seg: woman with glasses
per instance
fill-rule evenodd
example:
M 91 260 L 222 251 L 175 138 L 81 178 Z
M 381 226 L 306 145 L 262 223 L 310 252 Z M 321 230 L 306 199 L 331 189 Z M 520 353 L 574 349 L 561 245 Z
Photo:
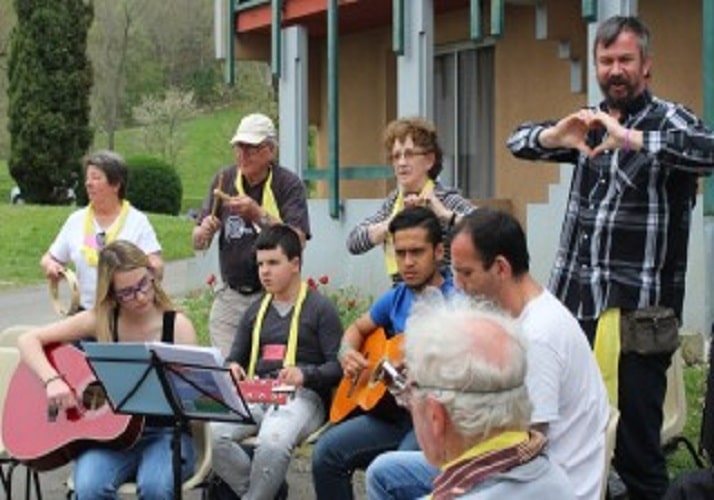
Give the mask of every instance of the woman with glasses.
M 384 144 L 387 156 L 393 167 L 397 186 L 386 198 L 377 212 L 357 225 L 348 236 L 347 245 L 349 252 L 353 254 L 362 254 L 380 244 L 384 247 L 386 272 L 395 282 L 400 280 L 397 269 L 393 245 L 388 230 L 389 223 L 395 215 L 405 208 L 413 206 L 424 206 L 432 210 L 438 217 L 441 225 L 445 243 L 445 249 L 449 247 L 449 234 L 451 229 L 463 216 L 474 209 L 471 203 L 460 195 L 456 189 L 449 189 L 439 183 L 438 176 L 442 169 L 442 151 L 439 145 L 435 127 L 429 120 L 419 117 L 397 119 L 389 124 L 384 133 Z M 450 260 L 448 250 L 444 256 L 443 269 L 448 270 Z
M 50 247 L 41 259 L 40 264 L 49 281 L 55 282 L 59 280 L 66 266 L 71 262 L 76 271 L 80 292 L 80 307 L 87 310 L 93 306 L 97 279 L 97 268 L 98 252 L 107 244 L 119 239 L 131 241 L 148 255 L 156 277 L 161 278 L 163 267 L 161 248 L 154 230 L 145 214 L 133 207 L 125 198 L 128 174 L 126 165 L 122 157 L 111 151 L 99 151 L 87 157 L 84 162 L 85 184 L 90 204 L 70 214 Z
M 154 269 L 145 253 L 135 245 L 127 241 L 119 240 L 109 244 L 99 252 L 97 271 L 96 299 L 94 307 L 52 324 L 29 331 L 20 337 L 18 344 L 23 360 L 37 375 L 45 387 L 49 407 L 59 412 L 78 407 L 77 395 L 80 388 L 70 387 L 59 370 L 48 360 L 43 347 L 53 344 L 93 339 L 99 342 L 144 342 L 157 341 L 182 344 L 196 344 L 196 334 L 191 322 L 184 314 L 177 312 L 156 278 Z M 155 499 L 173 498 L 172 450 L 171 445 L 174 419 L 165 417 L 147 417 L 141 435 L 129 449 L 117 450 L 100 447 L 89 447 L 79 455 L 74 465 L 74 485 L 77 499 L 116 498 L 118 487 L 125 482 L 135 481 L 141 497 Z M 184 479 L 194 470 L 194 443 L 186 430 L 181 439 L 182 473 Z

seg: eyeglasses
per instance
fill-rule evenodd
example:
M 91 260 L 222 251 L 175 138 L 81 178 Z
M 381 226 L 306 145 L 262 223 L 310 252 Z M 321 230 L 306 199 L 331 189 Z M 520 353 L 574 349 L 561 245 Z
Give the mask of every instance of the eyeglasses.
M 421 384 L 409 377 L 405 366 L 397 367 L 392 364 L 389 360 L 382 360 L 375 370 L 375 374 L 378 380 L 384 383 L 389 391 L 395 398 L 396 402 L 407 409 L 411 409 L 416 398 L 416 392 L 423 391 L 436 394 L 442 394 L 446 392 L 462 393 L 467 394 L 484 394 L 499 393 L 517 389 L 523 385 L 523 381 L 512 386 L 490 390 L 467 389 L 448 387 L 441 387 L 433 385 Z
M 154 279 L 148 274 L 147 274 L 134 285 L 114 290 L 114 297 L 120 302 L 128 302 L 135 299 L 139 293 L 146 295 L 152 286 Z
M 392 162 L 397 162 L 404 158 L 407 162 L 417 156 L 421 156 L 426 155 L 430 153 L 429 151 L 407 149 L 402 151 L 397 152 L 393 152 L 390 156 Z
M 243 156 L 251 156 L 255 154 L 267 145 L 265 142 L 257 144 L 240 143 L 236 143 L 232 146 L 240 151 Z

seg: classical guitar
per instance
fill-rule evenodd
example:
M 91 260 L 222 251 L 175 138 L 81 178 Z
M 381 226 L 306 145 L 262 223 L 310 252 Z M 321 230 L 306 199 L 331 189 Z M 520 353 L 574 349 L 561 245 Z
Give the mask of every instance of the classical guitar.
M 140 417 L 115 414 L 110 406 L 102 385 L 97 381 L 82 352 L 71 345 L 56 345 L 45 348 L 45 352 L 50 362 L 75 392 L 79 404 L 77 408 L 56 412 L 49 411 L 46 391 L 42 382 L 30 368 L 21 361 L 11 379 L 7 394 L 2 421 L 2 438 L 6 448 L 11 456 L 39 471 L 50 470 L 70 462 L 83 450 L 89 447 L 102 446 L 117 448 L 127 447 L 134 443 L 141 433 L 144 420 Z
M 399 334 L 387 339 L 385 332 L 382 328 L 378 328 L 367 337 L 360 349 L 360 353 L 368 360 L 368 367 L 360 372 L 356 377 L 343 377 L 334 396 L 330 411 L 330 422 L 337 423 L 343 419 L 358 407 L 365 411 L 373 409 L 387 392 L 387 386 L 383 377 L 381 367 L 385 360 L 392 364 L 400 364 L 403 358 L 403 335 Z

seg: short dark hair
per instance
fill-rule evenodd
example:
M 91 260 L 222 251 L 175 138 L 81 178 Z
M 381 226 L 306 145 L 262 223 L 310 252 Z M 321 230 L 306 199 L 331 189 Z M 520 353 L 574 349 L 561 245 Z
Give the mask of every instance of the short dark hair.
M 109 150 L 99 150 L 85 157 L 83 164 L 85 175 L 89 166 L 94 166 L 104 173 L 110 186 L 119 186 L 118 195 L 120 200 L 125 199 L 128 180 L 128 170 L 124 159 L 118 154 Z
M 529 257 L 525 234 L 520 224 L 516 218 L 505 212 L 487 208 L 480 208 L 461 218 L 455 229 L 455 234 L 465 233 L 470 235 L 473 246 L 479 253 L 486 269 L 491 267 L 497 256 L 501 255 L 509 262 L 514 276 L 518 277 L 529 271 Z
M 410 229 L 419 227 L 423 228 L 427 231 L 428 241 L 435 246 L 443 242 L 443 237 L 440 223 L 433 211 L 424 207 L 410 207 L 399 212 L 390 222 L 388 229 L 392 237 L 397 232 L 401 230 Z
M 595 53 L 598 45 L 601 44 L 606 48 L 613 44 L 618 37 L 623 31 L 627 31 L 631 32 L 637 36 L 641 55 L 643 60 L 649 56 L 650 40 L 650 33 L 648 28 L 638 17 L 632 16 L 612 16 L 604 21 L 598 26 L 594 42 L 593 53 Z
M 297 232 L 290 226 L 283 224 L 278 224 L 266 228 L 262 230 L 257 239 L 255 244 L 256 250 L 271 250 L 281 248 L 289 261 L 297 257 L 302 261 L 302 246 Z

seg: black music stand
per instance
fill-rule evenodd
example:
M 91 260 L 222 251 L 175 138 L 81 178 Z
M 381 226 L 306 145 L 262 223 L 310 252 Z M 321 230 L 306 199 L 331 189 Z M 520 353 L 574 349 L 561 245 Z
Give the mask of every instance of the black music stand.
M 213 420 L 240 423 L 255 423 L 235 380 L 230 370 L 224 367 L 211 349 L 197 347 L 155 343 L 103 343 L 87 342 L 82 344 L 90 366 L 99 381 L 103 385 L 110 404 L 115 413 L 143 416 L 165 416 L 173 418 L 172 449 L 172 464 L 174 487 L 174 498 L 180 499 L 182 495 L 181 464 L 181 433 L 190 420 Z

